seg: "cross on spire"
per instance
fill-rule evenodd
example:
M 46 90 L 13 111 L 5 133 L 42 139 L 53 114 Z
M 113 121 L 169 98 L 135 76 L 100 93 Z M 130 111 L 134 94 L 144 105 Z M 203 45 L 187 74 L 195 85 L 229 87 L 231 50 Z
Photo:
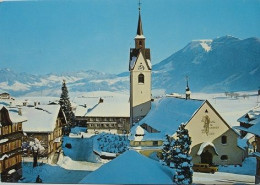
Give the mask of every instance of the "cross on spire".
M 140 0 L 139 0 L 139 4 L 138 2 L 139 8 L 138 8 L 140 12 L 141 8 L 141 4 L 142 4 Z

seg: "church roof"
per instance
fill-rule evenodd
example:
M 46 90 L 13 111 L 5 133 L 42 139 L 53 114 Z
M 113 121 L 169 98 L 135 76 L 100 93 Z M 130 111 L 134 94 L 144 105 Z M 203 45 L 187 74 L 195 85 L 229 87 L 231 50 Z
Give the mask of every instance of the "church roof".
M 206 100 L 196 100 L 192 99 L 188 100 L 180 98 L 169 97 L 165 97 L 160 99 L 159 99 L 152 103 L 152 107 L 150 111 L 145 118 L 140 121 L 140 125 L 145 123 L 155 129 L 160 131 L 165 134 L 172 135 L 176 132 L 178 128 L 181 123 L 187 123 L 204 103 L 205 103 Z
M 148 48 L 144 49 L 144 51 L 139 49 L 133 48 L 131 48 L 130 53 L 130 59 L 129 66 L 129 70 L 133 69 L 135 66 L 135 64 L 138 58 L 140 53 L 142 53 L 144 56 L 146 62 L 150 70 L 152 68 L 151 61 L 150 53 L 150 49 Z

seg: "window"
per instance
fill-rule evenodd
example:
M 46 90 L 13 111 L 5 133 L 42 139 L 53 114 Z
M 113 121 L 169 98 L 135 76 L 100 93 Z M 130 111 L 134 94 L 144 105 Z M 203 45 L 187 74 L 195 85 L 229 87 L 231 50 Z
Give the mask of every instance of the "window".
M 144 75 L 143 74 L 139 74 L 138 77 L 138 83 L 144 83 Z
M 221 139 L 221 143 L 223 144 L 227 144 L 227 136 L 222 136 Z
M 153 146 L 158 146 L 158 141 L 153 141 Z
M 227 161 L 228 160 L 228 156 L 226 155 L 222 155 L 221 158 L 222 161 Z
M 139 41 L 139 46 L 142 46 L 142 41 Z
M 18 123 L 18 131 L 22 131 L 22 124 L 20 123 Z

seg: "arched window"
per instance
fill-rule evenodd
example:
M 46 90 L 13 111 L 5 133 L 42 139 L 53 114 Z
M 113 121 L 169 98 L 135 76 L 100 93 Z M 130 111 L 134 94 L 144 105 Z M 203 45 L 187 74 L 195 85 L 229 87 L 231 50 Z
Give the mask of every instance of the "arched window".
M 144 83 L 144 75 L 143 74 L 139 74 L 138 77 L 138 83 Z
M 221 143 L 223 144 L 227 144 L 227 136 L 222 136 L 221 139 Z
M 142 46 L 142 41 L 139 41 L 139 46 Z
M 221 160 L 226 161 L 228 160 L 228 156 L 226 155 L 222 155 L 221 158 Z

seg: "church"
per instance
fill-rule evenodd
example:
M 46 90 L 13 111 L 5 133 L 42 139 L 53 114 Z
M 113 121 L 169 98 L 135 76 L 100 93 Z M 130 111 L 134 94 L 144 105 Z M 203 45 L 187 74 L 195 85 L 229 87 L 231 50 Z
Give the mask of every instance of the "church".
M 186 98 L 167 96 L 153 100 L 151 95 L 152 81 L 151 75 L 152 71 L 151 58 L 150 49 L 146 48 L 142 25 L 140 6 L 139 8 L 139 16 L 137 30 L 137 34 L 135 38 L 135 48 L 130 49 L 129 72 L 130 70 L 130 120 L 132 127 L 129 138 L 130 140 L 130 148 L 139 152 L 147 156 L 154 155 L 160 156 L 166 134 L 176 139 L 176 132 L 180 124 L 184 123 L 189 132 L 192 141 L 190 153 L 193 159 L 193 163 L 204 163 L 222 165 L 227 165 L 232 164 L 237 165 L 241 165 L 245 157 L 245 150 L 238 145 L 239 133 L 234 130 L 230 126 L 221 116 L 207 100 L 191 99 L 191 93 L 187 80 L 186 93 Z

